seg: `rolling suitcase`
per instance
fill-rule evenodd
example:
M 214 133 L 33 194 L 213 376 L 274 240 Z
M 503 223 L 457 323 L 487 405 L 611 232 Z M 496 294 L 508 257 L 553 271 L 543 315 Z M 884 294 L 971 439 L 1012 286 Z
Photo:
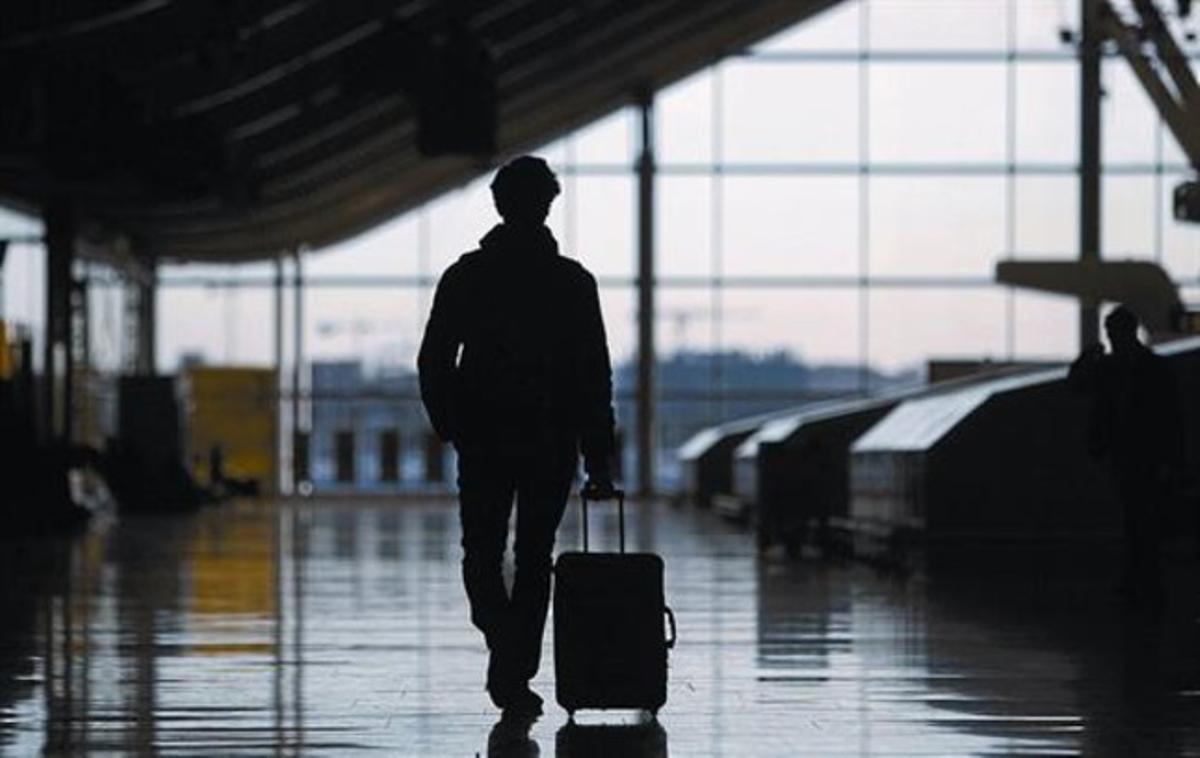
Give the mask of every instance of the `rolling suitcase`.
M 581 497 L 583 552 L 562 553 L 556 561 L 553 604 L 556 686 L 556 700 L 572 717 L 577 709 L 641 708 L 653 714 L 666 702 L 667 657 L 676 637 L 674 616 L 664 601 L 663 583 L 664 565 L 660 556 L 650 553 L 625 553 L 624 493 L 617 491 L 620 553 L 588 552 L 588 499 Z M 669 639 L 663 617 L 670 626 Z

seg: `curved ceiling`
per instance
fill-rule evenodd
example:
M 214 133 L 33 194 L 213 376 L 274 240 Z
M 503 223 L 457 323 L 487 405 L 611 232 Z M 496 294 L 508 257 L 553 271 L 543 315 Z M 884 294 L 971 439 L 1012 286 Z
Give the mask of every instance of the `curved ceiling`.
M 124 236 L 146 255 L 175 259 L 242 260 L 268 256 L 303 245 L 320 247 L 359 233 L 491 168 L 493 156 L 425 156 L 418 147 L 418 106 L 446 84 L 434 47 L 457 29 L 487 49 L 498 124 L 495 155 L 503 156 L 540 144 L 628 103 L 636 93 L 672 82 L 836 2 L 832 0 L 457 0 L 94 0 L 88 3 L 6 3 L 0 14 L 0 71 L 5 71 L 6 108 L 0 112 L 0 194 L 6 202 L 34 211 L 63 202 L 91 227 Z

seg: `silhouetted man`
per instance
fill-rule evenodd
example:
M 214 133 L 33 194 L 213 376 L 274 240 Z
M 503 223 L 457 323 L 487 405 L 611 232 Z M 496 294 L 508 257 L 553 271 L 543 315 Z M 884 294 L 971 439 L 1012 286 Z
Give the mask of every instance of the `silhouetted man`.
M 614 443 L 610 363 L 595 279 L 578 262 L 559 255 L 556 241 L 543 223 L 560 186 L 545 161 L 525 155 L 500 168 L 491 186 L 496 207 L 504 221 L 482 238 L 479 250 L 467 253 L 445 271 L 438 286 L 419 357 L 421 395 L 435 431 L 458 449 L 464 580 L 474 624 L 484 633 L 490 652 L 486 686 L 494 703 L 508 713 L 541 713 L 541 700 L 527 685 L 538 669 L 549 596 L 552 547 L 582 450 L 588 478 L 584 491 L 598 498 L 612 493 L 609 465 Z M 502 578 L 502 565 L 514 495 L 516 499 L 515 575 L 510 596 Z
M 1161 592 L 1161 524 L 1173 479 L 1183 463 L 1183 430 L 1177 386 L 1168 362 L 1138 340 L 1138 319 L 1131 310 L 1123 305 L 1113 310 L 1104 321 L 1112 350 L 1106 354 L 1100 345 L 1089 346 L 1071 366 L 1069 380 L 1093 399 L 1089 444 L 1093 455 L 1105 461 L 1111 470 L 1123 511 L 1125 547 L 1125 590 L 1135 597 L 1156 602 Z

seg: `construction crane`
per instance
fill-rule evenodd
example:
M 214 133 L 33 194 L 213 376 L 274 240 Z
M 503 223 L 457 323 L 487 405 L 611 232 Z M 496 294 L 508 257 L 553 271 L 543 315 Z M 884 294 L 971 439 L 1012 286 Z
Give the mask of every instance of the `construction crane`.
M 345 334 L 350 334 L 352 354 L 359 359 L 363 358 L 363 341 L 366 336 L 377 334 L 403 334 L 407 325 L 395 320 L 377 320 L 361 318 L 350 318 L 346 319 L 323 319 L 317 322 L 316 327 L 318 335 L 324 338 L 330 338 Z M 401 341 L 401 350 L 406 345 Z
M 1090 45 L 1094 56 L 1101 42 L 1111 40 L 1130 67 L 1196 173 L 1200 175 L 1200 87 L 1185 55 L 1154 0 L 1130 0 L 1122 5 L 1124 17 L 1110 0 L 1085 0 L 1085 17 L 1095 19 L 1096 28 L 1085 32 L 1081 45 Z M 1097 250 L 1083 250 L 1079 261 L 1001 261 L 996 268 L 996 278 L 999 283 L 1079 297 L 1083 303 L 1097 304 L 1102 301 L 1126 302 L 1135 310 L 1152 336 L 1163 337 L 1196 330 L 1200 319 L 1181 302 L 1176 284 L 1160 265 L 1145 261 L 1102 261 Z M 1174 187 L 1173 214 L 1179 222 L 1200 223 L 1200 181 L 1193 179 Z M 1191 11 L 1191 0 L 1177 0 L 1176 7 L 1182 21 Z M 1072 41 L 1073 35 L 1063 33 L 1064 41 Z
M 661 318 L 672 321 L 675 329 L 675 336 L 677 348 L 688 344 L 687 339 L 688 331 L 693 321 L 731 321 L 753 317 L 757 309 L 743 308 L 723 308 L 718 311 L 712 308 L 698 307 L 677 307 L 673 308 L 659 308 L 658 313 Z

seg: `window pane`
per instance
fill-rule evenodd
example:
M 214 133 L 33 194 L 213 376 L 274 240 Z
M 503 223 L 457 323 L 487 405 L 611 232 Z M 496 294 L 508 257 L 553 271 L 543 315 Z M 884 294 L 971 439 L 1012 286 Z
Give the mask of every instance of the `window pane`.
M 1006 93 L 1004 64 L 978 63 L 952 65 L 919 63 L 877 63 L 870 67 L 870 158 L 880 162 L 999 162 L 1005 159 L 1005 113 Z
M 530 154 L 539 156 L 550 164 L 554 170 L 559 171 L 564 164 L 568 162 L 568 145 L 569 137 L 565 137 L 543 145 L 531 151 Z
M 1102 182 L 1102 234 L 1101 243 L 1104 257 L 1115 259 L 1138 258 L 1152 258 L 1154 254 L 1155 226 L 1157 222 L 1155 205 L 1157 192 L 1153 175 L 1132 176 L 1120 175 L 1104 175 Z
M 270 288 L 232 287 L 174 287 L 164 286 L 159 288 L 156 303 L 157 337 L 157 360 L 160 370 L 175 372 L 184 358 L 195 357 L 209 364 L 247 366 L 271 366 L 274 361 L 274 291 Z
M 970 275 L 991 276 L 995 260 L 1004 253 L 1004 185 L 1002 177 L 872 177 L 870 184 L 870 270 L 872 274 L 893 276 L 914 275 Z
M 659 288 L 656 293 L 656 347 L 661 360 L 681 353 L 696 354 L 714 352 L 716 344 L 714 340 L 714 319 L 719 318 L 714 308 L 714 294 L 710 289 L 690 288 Z
M 1015 245 L 1014 256 L 1018 258 L 1074 258 L 1078 256 L 1078 179 L 1073 176 L 1027 176 L 1017 175 L 1015 179 Z
M 1074 298 L 1022 290 L 1017 290 L 1015 294 L 1014 313 L 1014 350 L 1016 358 L 1024 360 L 1070 360 L 1074 358 L 1078 339 L 1078 322 L 1079 304 Z
M 636 302 L 634 290 L 626 286 L 614 287 L 601 287 L 600 298 L 613 370 L 616 418 L 617 428 L 624 431 L 626 447 L 626 471 L 632 471 L 633 460 L 628 457 L 633 454 L 635 415 L 633 401 L 636 379 L 635 353 L 636 347 Z
M 713 180 L 707 176 L 663 176 L 658 179 L 656 252 L 658 257 L 657 273 L 662 276 L 684 275 L 691 276 L 710 276 L 713 272 L 712 222 L 713 206 Z
M 1157 127 L 1157 117 L 1152 104 L 1144 92 L 1129 66 L 1123 59 L 1105 60 L 1103 67 L 1103 80 L 1104 95 L 1102 108 L 1103 124 L 1102 128 L 1103 156 L 1104 163 L 1128 163 L 1149 164 L 1154 161 L 1155 132 Z
M 1174 278 L 1196 280 L 1200 275 L 1200 224 L 1181 222 L 1174 219 L 1172 206 L 1174 188 L 1183 181 L 1192 180 L 1190 175 L 1166 175 L 1163 184 L 1163 265 Z
M 1061 41 L 1060 32 L 1063 28 L 1074 28 L 1078 22 L 1078 12 L 1073 3 L 1066 3 L 1062 0 L 1015 0 L 1016 44 L 1019 49 L 1038 50 L 1061 50 L 1068 54 L 1073 54 L 1072 50 Z
M 1078 65 L 1073 61 L 1068 60 L 1061 62 L 1025 62 L 1016 64 L 1015 75 L 1016 81 L 1015 136 L 1016 160 L 1020 163 L 1075 165 L 1078 160 Z
M 810 360 L 808 347 L 822 340 L 852 340 L 856 300 L 850 291 L 798 290 L 730 290 L 722 293 L 721 330 L 729 333 L 727 345 L 716 355 L 710 348 L 712 324 L 704 317 L 712 312 L 709 292 L 664 292 L 660 342 L 665 343 L 658 377 L 662 430 L 676 445 L 685 435 L 719 419 L 751 415 L 798 404 L 817 395 L 844 394 L 857 390 L 859 375 L 853 359 L 837 361 L 838 366 L 827 365 L 832 362 Z M 752 334 L 756 343 L 746 344 L 743 337 Z M 844 324 L 848 334 L 838 334 L 838 326 Z M 673 313 L 687 318 L 672 318 Z
M 230 264 L 199 262 L 167 262 L 160 264 L 158 271 L 159 277 L 164 280 L 181 279 L 196 281 L 211 280 L 214 285 L 229 281 L 242 282 L 272 283 L 275 275 L 274 263 L 270 261 L 260 261 L 244 264 Z
M 859 304 L 857 291 L 852 289 L 823 289 L 801 288 L 788 289 L 732 288 L 723 292 L 722 346 L 725 351 L 740 351 L 759 356 L 773 352 L 782 351 L 809 364 L 842 364 L 857 365 L 859 355 L 858 326 Z M 827 389 L 834 388 L 838 382 L 832 379 L 822 384 Z
M 731 177 L 723 181 L 723 238 L 721 256 L 724 273 L 732 275 L 856 275 L 858 270 L 858 180 L 852 177 Z
M 160 286 L 156 296 L 156 357 L 158 371 L 175 372 L 185 356 L 194 356 L 206 362 L 222 362 L 224 355 L 224 329 L 214 322 L 222 304 L 222 291 L 215 288 L 179 288 Z
M 712 124 L 714 116 L 712 111 L 713 99 L 712 95 L 713 73 L 706 71 L 673 85 L 657 94 L 655 106 L 657 133 L 656 137 L 657 159 L 661 165 L 684 163 L 707 163 L 712 161 Z
M 595 275 L 633 276 L 636 251 L 634 229 L 635 184 L 632 176 L 578 176 L 574 184 L 574 212 L 576 220 L 577 243 L 574 250 L 563 250 L 566 255 L 576 258 Z
M 636 302 L 635 291 L 627 286 L 617 286 L 607 287 L 601 286 L 600 291 L 600 302 L 605 325 L 611 360 L 615 370 L 619 365 L 629 363 L 634 360 L 636 348 Z
M 1161 143 L 1161 162 L 1168 167 L 1185 167 L 1190 165 L 1188 159 L 1174 136 L 1164 123 L 1160 121 L 1159 128 Z
M 89 285 L 86 291 L 88 315 L 88 332 L 89 336 L 88 355 L 91 367 L 105 373 L 114 373 L 122 371 L 129 327 L 125 303 L 125 289 L 118 284 L 109 285 L 105 280 L 115 272 L 109 267 L 93 263 L 87 266 Z
M 809 19 L 769 38 L 755 47 L 755 51 L 768 52 L 826 50 L 854 50 L 858 48 L 860 35 L 860 3 L 855 1 L 837 3 L 831 8 L 820 12 Z
M 305 276 L 333 275 L 337 276 L 377 274 L 396 276 L 412 276 L 418 273 L 419 254 L 418 245 L 418 213 L 410 213 L 385 223 L 352 239 L 309 254 L 305 259 Z
M 875 289 L 869 293 L 869 349 L 872 366 L 889 370 L 919 369 L 924 373 L 925 363 L 932 358 L 1003 359 L 1006 355 L 1005 294 L 1001 288 L 967 290 L 903 289 Z
M 427 204 L 431 270 L 437 276 L 464 253 L 478 248 L 479 241 L 500 219 L 494 207 L 489 187 L 492 176 L 488 175 L 474 181 L 463 188 L 452 191 Z
M 1159 118 L 1159 129 L 1162 136 L 1162 159 L 1165 164 L 1185 169 L 1190 163 L 1176 139 L 1166 125 Z M 1200 61 L 1196 60 L 1197 48 L 1200 44 L 1200 38 L 1188 44 L 1184 44 L 1184 49 L 1189 51 L 1193 57 L 1190 63 L 1193 75 L 1200 77 Z M 1177 35 L 1176 39 L 1181 40 Z
M 584 164 L 607 164 L 628 166 L 632 164 L 634 147 L 633 139 L 635 120 L 635 110 L 627 107 L 575 132 L 571 138 L 575 161 Z
M 9 244 L 6 260 L 0 272 L 0 282 L 3 290 L 0 294 L 0 302 L 3 306 L 2 317 L 8 321 L 23 325 L 30 330 L 34 351 L 34 365 L 37 370 L 41 369 L 43 353 L 42 342 L 46 308 L 46 273 L 45 269 L 46 261 L 45 247 L 40 243 L 22 243 Z M 13 229 L 14 234 L 26 234 L 26 230 Z M 40 226 L 35 233 L 41 235 Z
M 361 361 L 368 369 L 387 368 L 414 369 L 421 336 L 420 325 L 424 320 L 423 305 L 427 307 L 428 299 L 412 288 L 314 288 L 305 292 L 305 361 Z
M 858 159 L 858 64 L 758 62 L 750 59 L 731 62 L 722 68 L 724 158 L 730 162 L 758 163 L 775 161 L 850 162 Z
M 945 0 L 889 0 L 870 3 L 870 42 L 873 49 L 939 50 L 950 49 L 1002 49 L 1006 46 L 1007 32 L 1007 0 L 971 0 L 967 2 L 949 2 Z

